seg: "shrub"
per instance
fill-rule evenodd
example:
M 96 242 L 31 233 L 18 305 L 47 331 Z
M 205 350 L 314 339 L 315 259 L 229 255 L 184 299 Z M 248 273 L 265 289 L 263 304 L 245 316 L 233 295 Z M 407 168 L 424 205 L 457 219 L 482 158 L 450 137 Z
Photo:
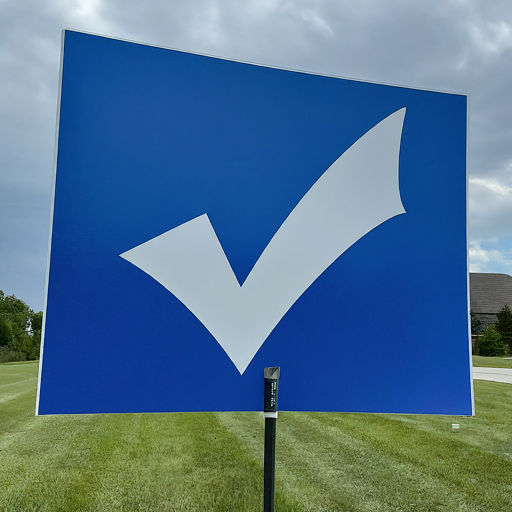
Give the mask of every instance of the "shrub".
M 478 342 L 479 355 L 484 356 L 490 357 L 497 356 L 501 356 L 505 354 L 505 346 L 498 331 L 493 325 L 490 325 L 484 329 L 483 333 Z
M 0 363 L 23 361 L 27 360 L 24 353 L 16 351 L 11 348 L 7 346 L 0 346 Z
M 498 321 L 495 325 L 497 330 L 501 337 L 502 341 L 509 351 L 512 351 L 512 313 L 508 305 L 506 303 L 505 306 L 497 313 Z
M 482 324 L 481 322 L 473 311 L 470 311 L 471 321 L 471 332 L 473 335 L 477 335 L 481 333 L 482 329 Z

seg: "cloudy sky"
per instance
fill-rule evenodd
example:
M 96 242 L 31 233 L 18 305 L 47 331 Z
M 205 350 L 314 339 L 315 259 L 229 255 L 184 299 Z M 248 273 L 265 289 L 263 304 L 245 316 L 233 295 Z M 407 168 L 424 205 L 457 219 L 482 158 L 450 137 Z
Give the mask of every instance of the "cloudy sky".
M 43 309 L 50 210 L 61 36 L 63 27 L 173 48 L 273 66 L 378 82 L 469 94 L 469 141 L 468 164 L 470 188 L 470 267 L 472 271 L 512 273 L 512 2 L 508 0 L 361 0 L 252 0 L 148 0 L 144 2 L 129 0 L 0 0 L 0 289 L 25 301 L 35 310 Z

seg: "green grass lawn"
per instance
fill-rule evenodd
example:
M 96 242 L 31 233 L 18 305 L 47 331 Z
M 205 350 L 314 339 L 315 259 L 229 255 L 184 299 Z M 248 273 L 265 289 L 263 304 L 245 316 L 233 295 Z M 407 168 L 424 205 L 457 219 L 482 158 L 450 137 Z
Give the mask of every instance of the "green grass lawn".
M 473 356 L 473 366 L 478 367 L 503 368 L 512 368 L 512 359 L 505 359 L 502 357 L 493 357 Z
M 0 511 L 89 511 L 262 511 L 263 420 L 260 413 L 147 414 L 34 417 L 37 363 L 0 364 Z M 488 512 L 512 510 L 512 385 L 475 381 L 476 417 L 469 417 L 304 413 L 279 413 L 278 425 L 276 477 L 276 511 L 301 511 Z M 451 423 L 460 423 L 460 432 L 451 432 Z

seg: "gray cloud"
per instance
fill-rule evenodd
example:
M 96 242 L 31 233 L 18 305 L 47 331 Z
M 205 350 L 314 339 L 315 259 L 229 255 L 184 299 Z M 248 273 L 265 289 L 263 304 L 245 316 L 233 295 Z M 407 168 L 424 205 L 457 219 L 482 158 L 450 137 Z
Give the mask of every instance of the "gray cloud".
M 345 0 L 199 0 L 195 2 L 114 0 L 3 0 L 0 4 L 0 242 L 0 289 L 18 295 L 36 309 L 42 308 L 42 303 L 53 155 L 61 28 L 71 28 L 191 51 L 269 65 L 394 84 L 469 93 L 470 103 L 469 172 L 473 179 L 471 189 L 471 236 L 476 240 L 510 235 L 511 196 L 497 193 L 489 184 L 511 187 L 512 154 L 512 4 L 507 0 L 434 0 L 428 3 L 403 0 L 362 0 L 356 3 Z
M 473 240 L 484 240 L 500 238 L 512 235 L 512 186 L 490 179 L 480 178 L 475 178 L 470 180 L 470 238 Z M 507 181 L 512 185 L 512 179 Z M 512 174 L 512 165 L 510 169 L 510 174 Z

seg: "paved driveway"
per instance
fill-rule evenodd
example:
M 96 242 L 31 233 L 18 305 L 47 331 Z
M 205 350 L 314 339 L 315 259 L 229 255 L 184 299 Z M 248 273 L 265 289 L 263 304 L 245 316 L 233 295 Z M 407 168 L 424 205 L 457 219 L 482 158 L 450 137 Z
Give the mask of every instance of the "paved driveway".
M 498 368 L 491 368 L 473 367 L 473 380 L 483 380 L 499 382 L 512 384 L 512 369 Z

